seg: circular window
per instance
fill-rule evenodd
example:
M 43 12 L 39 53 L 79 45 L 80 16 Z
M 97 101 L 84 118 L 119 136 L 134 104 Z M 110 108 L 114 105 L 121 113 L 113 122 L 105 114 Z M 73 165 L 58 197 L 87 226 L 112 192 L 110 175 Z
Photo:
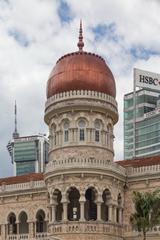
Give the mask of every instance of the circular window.
M 85 120 L 81 119 L 78 123 L 78 125 L 80 128 L 84 128 L 86 124 Z
M 96 120 L 95 123 L 95 127 L 96 129 L 100 129 L 101 125 L 101 124 L 99 120 Z

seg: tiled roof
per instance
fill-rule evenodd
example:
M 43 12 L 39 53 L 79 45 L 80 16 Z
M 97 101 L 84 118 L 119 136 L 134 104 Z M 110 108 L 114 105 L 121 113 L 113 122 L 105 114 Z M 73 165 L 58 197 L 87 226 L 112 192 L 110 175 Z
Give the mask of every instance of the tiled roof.
M 153 157 L 134 158 L 136 159 L 126 160 L 119 161 L 115 162 L 122 166 L 125 167 L 136 167 L 147 166 L 156 165 L 160 164 L 160 156 L 151 156 Z
M 9 177 L 5 178 L 0 178 L 0 185 L 4 184 L 8 185 L 13 184 L 23 183 L 33 181 L 39 181 L 44 179 L 43 174 L 44 173 L 33 173 L 29 174 L 20 176 Z

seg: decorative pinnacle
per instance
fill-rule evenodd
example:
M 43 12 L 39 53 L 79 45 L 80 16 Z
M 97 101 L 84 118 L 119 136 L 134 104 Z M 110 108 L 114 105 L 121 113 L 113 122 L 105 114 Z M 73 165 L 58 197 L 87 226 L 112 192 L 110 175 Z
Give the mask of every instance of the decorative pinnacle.
M 82 27 L 82 20 L 80 20 L 80 24 L 79 35 L 79 41 L 77 45 L 79 49 L 80 52 L 84 51 L 83 50 L 84 45 L 83 38 L 82 32 L 83 34 Z

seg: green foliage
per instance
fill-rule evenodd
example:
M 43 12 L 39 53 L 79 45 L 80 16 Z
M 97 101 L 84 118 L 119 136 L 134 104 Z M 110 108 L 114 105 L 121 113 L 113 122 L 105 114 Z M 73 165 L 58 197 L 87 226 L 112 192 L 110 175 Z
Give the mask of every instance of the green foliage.
M 133 200 L 135 207 L 135 213 L 133 213 L 130 217 L 130 221 L 133 227 L 140 232 L 142 231 L 143 232 L 144 240 L 146 239 L 146 233 L 147 231 L 160 223 L 160 191 L 157 191 L 157 190 L 153 192 L 147 192 L 143 193 L 137 192 L 133 192 Z

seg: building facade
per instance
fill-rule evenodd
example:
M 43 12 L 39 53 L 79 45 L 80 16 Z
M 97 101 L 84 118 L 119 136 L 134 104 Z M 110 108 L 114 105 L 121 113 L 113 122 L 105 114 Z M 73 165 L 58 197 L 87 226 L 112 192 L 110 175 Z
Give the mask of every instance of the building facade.
M 160 126 L 159 122 L 160 118 L 159 103 L 159 94 L 160 93 L 142 89 L 136 92 L 136 103 L 134 107 L 134 101 L 133 92 L 125 95 L 124 98 L 124 158 L 127 159 L 138 158 L 146 156 L 156 156 L 160 154 Z M 134 115 L 136 111 L 136 116 Z
M 134 210 L 134 206 L 132 200 L 132 194 L 134 190 L 143 191 L 151 191 L 159 188 L 160 184 L 159 174 L 160 168 L 160 159 L 157 157 L 140 160 L 114 162 L 113 131 L 114 126 L 118 120 L 117 104 L 115 98 L 116 94 L 115 81 L 112 73 L 102 58 L 97 55 L 83 51 L 82 25 L 80 31 L 78 46 L 78 51 L 64 56 L 58 60 L 50 75 L 47 86 L 47 99 L 45 107 L 45 121 L 49 128 L 49 161 L 44 173 L 37 173 L 26 175 L 0 179 L 0 240 L 17 240 L 21 239 L 40 240 L 89 240 L 134 240 L 141 239 L 140 235 L 132 229 L 129 219 L 131 214 Z M 149 240 L 158 240 L 160 237 L 160 228 L 158 226 L 148 232 Z

